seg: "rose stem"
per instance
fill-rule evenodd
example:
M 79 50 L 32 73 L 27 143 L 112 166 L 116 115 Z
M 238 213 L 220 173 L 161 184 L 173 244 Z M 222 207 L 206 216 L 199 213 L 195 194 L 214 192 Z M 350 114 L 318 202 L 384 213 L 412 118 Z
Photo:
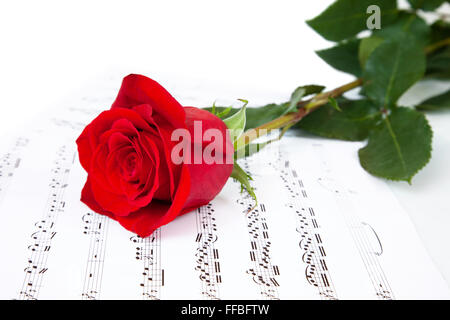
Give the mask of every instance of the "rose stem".
M 330 91 L 316 95 L 313 99 L 307 101 L 299 102 L 298 106 L 303 106 L 296 112 L 292 112 L 281 116 L 271 121 L 249 130 L 243 133 L 240 138 L 236 142 L 236 146 L 240 148 L 248 144 L 261 136 L 270 132 L 271 130 L 283 128 L 287 126 L 291 126 L 298 122 L 305 116 L 319 107 L 328 103 L 330 97 L 334 98 L 339 96 L 346 92 L 362 85 L 362 79 L 358 79 L 356 80 Z
M 425 50 L 426 54 L 429 54 L 439 49 L 448 45 L 450 45 L 450 38 L 447 38 L 432 44 L 428 46 L 427 46 Z

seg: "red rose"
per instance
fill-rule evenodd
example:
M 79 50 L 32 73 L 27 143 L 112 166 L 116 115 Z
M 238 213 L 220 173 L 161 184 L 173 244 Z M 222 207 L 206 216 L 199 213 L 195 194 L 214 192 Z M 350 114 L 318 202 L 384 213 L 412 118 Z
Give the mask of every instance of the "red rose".
M 234 151 L 223 121 L 207 111 L 191 107 L 182 107 L 159 83 L 140 75 L 130 75 L 125 77 L 118 95 L 110 110 L 103 112 L 86 127 L 77 140 L 80 163 L 89 174 L 80 199 L 93 210 L 117 220 L 127 229 L 143 237 L 150 235 L 157 228 L 168 223 L 180 215 L 191 211 L 211 201 L 221 190 L 232 172 L 233 163 L 227 160 Z M 185 129 L 194 136 L 194 122 L 201 123 L 202 130 L 213 129 L 221 133 L 223 149 L 216 150 L 214 156 L 223 160 L 211 163 L 187 161 L 177 165 L 171 158 L 172 150 L 178 142 L 172 140 L 172 132 L 177 129 Z M 188 142 L 192 158 L 196 150 L 205 150 L 207 143 L 197 137 Z

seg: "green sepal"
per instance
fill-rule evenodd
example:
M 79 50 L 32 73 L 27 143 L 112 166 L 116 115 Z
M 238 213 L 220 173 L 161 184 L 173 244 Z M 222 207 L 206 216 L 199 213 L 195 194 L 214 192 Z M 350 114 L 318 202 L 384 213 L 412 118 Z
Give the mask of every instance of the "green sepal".
M 230 107 L 226 107 L 223 111 L 219 112 L 217 114 L 216 113 L 217 117 L 222 118 L 229 114 L 232 109 L 232 106 L 228 106 Z
M 261 107 L 246 107 L 246 125 L 245 130 L 255 128 L 262 124 L 266 123 L 275 119 L 284 114 L 289 106 L 288 102 L 280 104 L 276 104 L 272 103 Z M 241 109 L 233 108 L 227 114 L 232 115 L 237 113 Z M 216 111 L 221 112 L 229 108 L 225 107 L 216 107 Z M 210 111 L 211 111 L 211 107 L 204 109 Z
M 237 99 L 245 104 L 240 108 L 240 110 L 229 117 L 223 120 L 227 127 L 230 131 L 232 135 L 233 142 L 237 140 L 241 135 L 244 131 L 246 124 L 246 107 L 249 101 L 241 99 Z
M 250 183 L 250 180 L 252 180 L 251 176 L 244 171 L 237 163 L 238 162 L 234 162 L 233 171 L 232 169 L 231 177 L 237 180 L 241 185 L 241 191 L 245 188 L 246 190 L 252 197 L 255 200 L 255 204 L 253 208 L 257 206 L 258 203 L 256 195 L 253 188 Z

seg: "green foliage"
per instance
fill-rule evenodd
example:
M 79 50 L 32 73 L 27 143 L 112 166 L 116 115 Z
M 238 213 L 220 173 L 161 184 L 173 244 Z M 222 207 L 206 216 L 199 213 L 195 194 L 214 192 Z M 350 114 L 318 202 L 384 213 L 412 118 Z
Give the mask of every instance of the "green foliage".
M 320 136 L 345 140 L 361 140 L 370 139 L 368 145 L 359 152 L 361 163 L 366 170 L 375 175 L 395 180 L 403 180 L 410 181 L 414 174 L 427 163 L 431 155 L 431 146 L 432 132 L 424 115 L 412 110 L 397 107 L 397 101 L 411 86 L 426 76 L 450 80 L 450 48 L 448 44 L 450 36 L 450 24 L 442 20 L 438 20 L 430 26 L 413 11 L 396 10 L 396 1 L 389 2 L 337 0 L 321 14 L 307 23 L 326 39 L 338 42 L 333 48 L 318 51 L 319 56 L 334 68 L 354 75 L 363 79 L 363 87 L 359 93 L 368 99 L 353 101 L 338 99 L 342 112 L 338 112 L 330 103 L 317 109 L 306 117 L 296 126 Z M 381 29 L 373 31 L 371 35 L 362 39 L 354 37 L 367 27 L 363 25 L 366 20 L 365 9 L 373 3 L 381 8 Z M 449 108 L 449 92 L 422 102 L 416 108 L 420 110 L 431 110 Z M 442 4 L 444 0 L 408 0 L 413 9 L 432 11 Z M 381 116 L 382 112 L 390 112 L 389 116 Z
M 449 37 L 450 35 L 450 23 L 446 21 L 442 20 L 438 20 L 432 24 L 430 28 L 431 35 L 430 36 L 430 42 L 433 43 L 443 40 Z
M 408 0 L 408 1 L 413 8 L 417 9 L 421 9 L 425 11 L 432 11 L 436 9 L 442 5 L 446 0 Z
M 430 53 L 427 56 L 427 65 L 426 76 L 430 78 L 450 79 L 450 48 L 447 46 Z M 444 41 L 450 37 L 450 23 L 446 22 L 442 20 L 437 20 L 431 27 L 431 39 L 430 43 L 438 43 Z
M 450 79 L 450 48 L 448 47 L 433 54 L 427 56 L 427 61 L 426 76 L 430 78 L 445 79 Z
M 369 172 L 373 175 L 393 180 L 401 180 L 411 182 L 412 177 L 422 168 L 427 164 L 431 156 L 431 151 L 432 131 L 425 116 L 421 113 L 409 108 L 396 108 L 375 127 L 370 133 L 367 146 L 359 150 L 360 164 Z
M 362 39 L 361 41 L 358 49 L 358 53 L 359 63 L 362 68 L 364 68 L 367 61 L 367 60 L 372 53 L 384 40 L 384 39 L 378 36 L 372 36 Z
M 336 139 L 351 141 L 358 141 L 365 140 L 371 130 L 381 118 L 381 113 L 375 105 L 367 99 L 359 100 L 348 100 L 343 98 L 338 99 L 341 111 L 339 111 L 330 104 L 325 105 L 305 117 L 298 125 L 300 128 L 319 136 Z
M 335 46 L 327 49 L 316 51 L 316 52 L 323 60 L 336 69 L 353 75 L 359 78 L 362 74 L 362 70 L 360 65 L 357 59 L 354 58 L 358 55 L 358 52 L 361 39 L 351 39 L 351 40 L 342 42 Z
M 377 5 L 380 9 L 381 19 L 383 26 L 387 25 L 395 20 L 397 14 L 396 1 L 390 0 L 337 0 L 321 14 L 312 20 L 307 21 L 308 25 L 325 38 L 332 41 L 340 41 L 355 36 L 361 31 L 367 28 L 366 22 L 370 15 L 367 12 L 367 8 L 372 5 Z
M 393 107 L 402 94 L 415 83 L 422 78 L 425 72 L 426 64 L 425 53 L 422 46 L 413 41 L 398 41 L 386 40 L 377 47 L 367 60 L 363 76 L 365 82 L 364 86 L 366 95 L 382 107 L 387 108 Z
M 433 110 L 446 109 L 450 108 L 450 89 L 449 91 L 421 102 L 417 107 L 416 105 L 416 109 L 421 110 Z
M 393 107 L 406 90 L 423 77 L 426 69 L 426 60 L 425 47 L 429 40 L 430 30 L 429 26 L 420 18 L 415 15 L 406 13 L 401 13 L 398 20 L 393 24 L 377 32 L 375 37 L 382 40 L 371 40 L 378 41 L 378 44 L 372 42 L 373 49 L 369 52 L 370 48 L 365 50 L 363 58 L 365 60 L 363 78 L 365 80 L 364 89 L 364 94 L 384 108 L 388 108 Z M 360 48 L 361 52 L 365 48 Z
M 329 48 L 317 51 L 318 56 L 334 68 L 357 77 L 362 84 L 359 100 L 350 100 L 340 96 L 354 86 L 350 84 L 322 94 L 323 86 L 301 86 L 294 91 L 289 101 L 277 104 L 271 104 L 258 108 L 245 108 L 246 130 L 260 126 L 282 116 L 270 125 L 282 129 L 282 133 L 292 125 L 293 112 L 298 112 L 299 117 L 307 115 L 292 128 L 306 131 L 317 136 L 350 141 L 368 141 L 366 146 L 359 151 L 360 162 L 364 169 L 373 175 L 393 180 L 411 181 L 414 175 L 427 164 L 431 156 L 432 132 L 424 113 L 420 112 L 450 108 L 450 95 L 449 91 L 426 100 L 416 106 L 416 110 L 397 106 L 398 100 L 413 85 L 426 77 L 436 77 L 442 79 L 450 79 L 450 24 L 441 19 L 429 25 L 416 12 L 436 10 L 445 0 L 408 0 L 412 9 L 403 10 L 397 9 L 397 0 L 337 0 L 318 16 L 306 23 L 326 39 L 337 42 Z M 374 30 L 362 39 L 360 32 L 367 29 L 366 21 L 372 13 L 366 13 L 370 5 L 377 5 L 381 10 L 381 30 Z M 244 156 L 249 156 L 273 141 L 258 143 L 253 142 L 245 148 Z M 216 107 L 214 113 L 228 112 L 230 116 L 239 113 L 238 109 Z M 245 176 L 237 167 L 235 175 Z M 287 117 L 291 122 L 282 123 Z M 312 94 L 316 94 L 311 98 L 305 98 Z
M 392 24 L 388 26 L 384 27 L 379 30 L 375 30 L 374 35 L 381 38 L 397 42 L 403 42 L 413 41 L 425 47 L 430 41 L 430 34 L 431 30 L 429 25 L 420 17 L 415 14 L 404 12 L 400 12 L 397 20 Z

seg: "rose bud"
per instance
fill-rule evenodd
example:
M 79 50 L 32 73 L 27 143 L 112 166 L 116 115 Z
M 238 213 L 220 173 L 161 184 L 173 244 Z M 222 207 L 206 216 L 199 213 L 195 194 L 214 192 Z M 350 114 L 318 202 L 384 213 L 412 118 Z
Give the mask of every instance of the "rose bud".
M 130 75 L 125 77 L 117 97 L 110 110 L 103 112 L 86 127 L 77 140 L 80 163 L 89 174 L 81 195 L 81 201 L 98 213 L 106 215 L 116 220 L 127 229 L 143 237 L 148 236 L 159 227 L 168 223 L 177 217 L 209 203 L 221 190 L 230 176 L 233 168 L 233 156 L 234 150 L 225 123 L 210 112 L 196 108 L 181 106 L 163 87 L 153 80 L 141 75 Z M 217 161 L 199 161 L 193 157 L 208 148 L 208 143 L 197 131 L 199 126 L 204 131 L 212 128 L 216 134 L 214 142 L 220 146 L 211 153 Z M 187 132 L 190 137 L 182 155 L 185 162 L 173 161 L 172 152 L 179 142 L 174 140 L 172 135 L 175 130 Z

